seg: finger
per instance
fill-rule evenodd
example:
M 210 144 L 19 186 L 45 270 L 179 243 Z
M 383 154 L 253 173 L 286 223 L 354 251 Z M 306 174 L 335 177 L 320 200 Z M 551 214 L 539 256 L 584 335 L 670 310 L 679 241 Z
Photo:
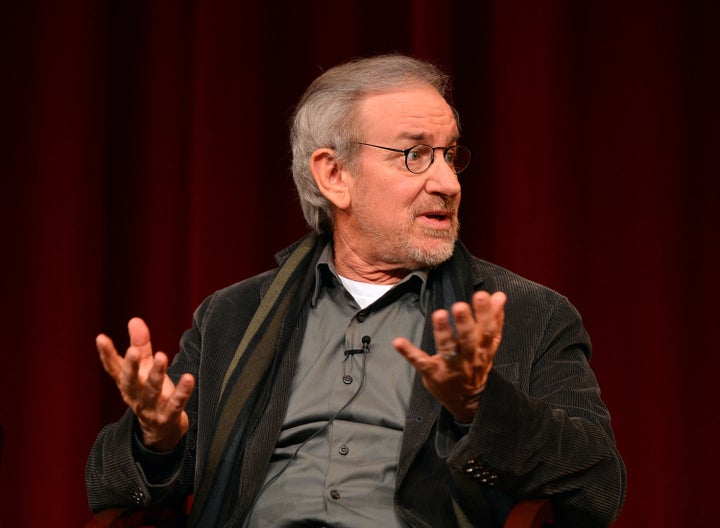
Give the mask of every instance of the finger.
M 193 392 L 195 384 L 195 378 L 190 374 L 187 373 L 182 375 L 175 389 L 167 402 L 166 407 L 168 411 L 174 414 L 182 412 L 185 408 Z
M 153 359 L 153 365 L 149 372 L 142 389 L 142 404 L 144 408 L 153 408 L 157 406 L 157 402 L 161 395 L 166 376 L 167 362 L 167 356 L 161 352 L 157 352 Z
M 491 303 L 495 314 L 496 324 L 499 331 L 498 333 L 501 337 L 504 326 L 505 311 L 505 307 L 507 300 L 507 296 L 502 292 L 495 292 L 491 297 Z
M 392 343 L 395 349 L 409 361 L 413 367 L 421 373 L 429 372 L 435 368 L 432 363 L 432 356 L 429 355 L 421 349 L 416 347 L 406 338 L 396 338 Z
M 491 340 L 494 330 L 494 319 L 492 315 L 492 306 L 490 302 L 490 295 L 483 291 L 474 293 L 472 300 L 477 328 L 478 346 L 485 348 Z
M 142 384 L 139 378 L 139 351 L 133 348 L 129 348 L 126 354 L 118 379 L 118 385 L 122 394 L 129 405 L 128 399 L 133 401 L 137 400 L 142 389 Z
M 504 307 L 506 300 L 505 294 L 501 292 L 495 292 L 492 296 L 485 292 L 477 292 L 472 299 L 478 331 L 479 346 L 486 349 L 496 349 L 500 342 L 501 338 L 504 319 Z
M 457 342 L 454 330 L 450 322 L 449 314 L 447 310 L 440 309 L 435 311 L 432 316 L 433 333 L 438 354 L 449 356 L 454 355 L 457 351 Z
M 473 359 L 478 341 L 477 323 L 469 304 L 462 302 L 457 302 L 452 307 L 452 312 L 455 319 L 456 327 L 458 350 L 458 354 L 462 357 L 469 360 Z
M 140 353 L 140 360 L 152 356 L 152 349 L 149 329 L 145 322 L 140 317 L 134 317 L 128 323 L 128 332 L 130 340 L 130 347 L 138 349 Z
M 117 382 L 122 366 L 123 361 L 121 356 L 117 352 L 111 339 L 104 334 L 101 334 L 96 337 L 96 346 L 102 364 L 105 371 Z

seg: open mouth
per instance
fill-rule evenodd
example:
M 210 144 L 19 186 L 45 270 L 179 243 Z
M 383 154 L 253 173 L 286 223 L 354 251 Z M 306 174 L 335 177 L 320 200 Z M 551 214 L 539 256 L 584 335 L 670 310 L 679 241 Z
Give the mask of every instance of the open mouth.
M 447 215 L 443 213 L 429 213 L 424 215 L 422 215 L 432 220 L 436 220 L 441 221 L 446 219 Z
M 438 211 L 433 211 L 424 213 L 418 216 L 419 219 L 423 219 L 426 224 L 437 228 L 441 228 L 446 229 L 451 223 L 451 219 L 452 217 L 450 213 Z
M 449 220 L 450 216 L 449 212 L 439 211 L 432 211 L 421 214 L 420 216 L 434 221 L 444 221 Z
M 415 210 L 414 218 L 423 221 L 428 227 L 435 228 L 446 229 L 452 225 L 455 221 L 457 208 L 455 203 L 448 199 L 441 201 L 433 201 L 433 203 L 428 203 L 420 204 Z

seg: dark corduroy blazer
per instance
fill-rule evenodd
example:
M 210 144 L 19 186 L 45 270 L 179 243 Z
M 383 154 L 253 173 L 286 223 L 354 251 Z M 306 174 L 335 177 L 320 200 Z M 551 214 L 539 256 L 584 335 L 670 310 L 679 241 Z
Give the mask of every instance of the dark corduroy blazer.
M 524 498 L 551 498 L 559 522 L 569 526 L 607 526 L 618 516 L 625 494 L 625 469 L 614 442 L 609 413 L 600 398 L 600 389 L 589 365 L 590 341 L 578 314 L 566 298 L 553 291 L 469 254 L 459 242 L 453 257 L 428 275 L 433 309 L 448 308 L 453 301 L 469 300 L 474 290 L 503 291 L 508 297 L 502 342 L 472 426 L 462 431 L 416 377 L 408 408 L 397 472 L 395 503 L 399 513 L 412 527 L 499 526 L 514 502 Z M 277 270 L 273 270 L 216 292 L 199 307 L 168 373 L 176 379 L 186 371 L 197 377 L 197 387 L 187 407 L 191 422 L 190 431 L 175 453 L 155 455 L 140 452 L 133 439 L 135 420 L 131 412 L 101 431 L 87 463 L 86 478 L 90 507 L 95 511 L 113 506 L 142 505 L 180 500 L 195 490 L 206 456 L 221 385 L 235 349 Z M 278 353 L 278 366 L 262 416 L 242 447 L 240 459 L 226 462 L 235 465 L 232 489 L 226 490 L 223 511 L 216 513 L 224 522 L 232 518 L 237 525 L 247 515 L 264 477 L 288 400 L 294 363 L 301 345 L 307 299 L 298 299 L 298 318 L 286 329 Z M 435 352 L 429 318 L 421 347 L 431 354 Z M 291 248 L 277 255 L 281 264 Z M 306 272 L 311 275 L 316 256 Z

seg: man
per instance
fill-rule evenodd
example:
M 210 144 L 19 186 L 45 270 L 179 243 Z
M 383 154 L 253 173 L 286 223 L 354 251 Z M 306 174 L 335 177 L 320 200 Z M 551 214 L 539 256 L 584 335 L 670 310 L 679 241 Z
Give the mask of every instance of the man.
M 460 145 L 457 116 L 446 100 L 448 78 L 431 65 L 399 54 L 354 61 L 329 70 L 313 82 L 299 103 L 292 125 L 293 173 L 304 213 L 313 233 L 278 255 L 279 267 L 213 294 L 197 311 L 171 367 L 163 353 L 153 355 L 146 324 L 137 318 L 129 322 L 130 348 L 120 357 L 107 335 L 98 336 L 97 345 L 103 365 L 116 382 L 130 410 L 119 422 L 103 429 L 87 462 L 87 484 L 91 507 L 176 502 L 194 494 L 190 523 L 197 526 L 499 526 L 515 501 L 531 497 L 551 498 L 558 520 L 572 526 L 605 526 L 618 515 L 625 493 L 625 469 L 614 444 L 609 415 L 588 362 L 591 344 L 576 311 L 563 296 L 470 255 L 458 240 L 459 174 L 470 162 L 470 152 Z

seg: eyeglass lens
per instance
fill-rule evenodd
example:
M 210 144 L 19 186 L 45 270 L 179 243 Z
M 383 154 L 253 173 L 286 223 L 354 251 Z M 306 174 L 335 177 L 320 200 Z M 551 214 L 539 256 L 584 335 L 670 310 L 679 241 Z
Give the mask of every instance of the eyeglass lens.
M 434 150 L 440 150 L 443 154 L 444 159 L 453 169 L 457 174 L 468 167 L 470 159 L 470 152 L 467 148 L 460 146 L 455 146 L 445 149 L 442 147 L 433 148 L 427 145 L 418 145 L 406 153 L 406 163 L 409 170 L 414 173 L 420 173 L 428 169 L 433 162 Z

